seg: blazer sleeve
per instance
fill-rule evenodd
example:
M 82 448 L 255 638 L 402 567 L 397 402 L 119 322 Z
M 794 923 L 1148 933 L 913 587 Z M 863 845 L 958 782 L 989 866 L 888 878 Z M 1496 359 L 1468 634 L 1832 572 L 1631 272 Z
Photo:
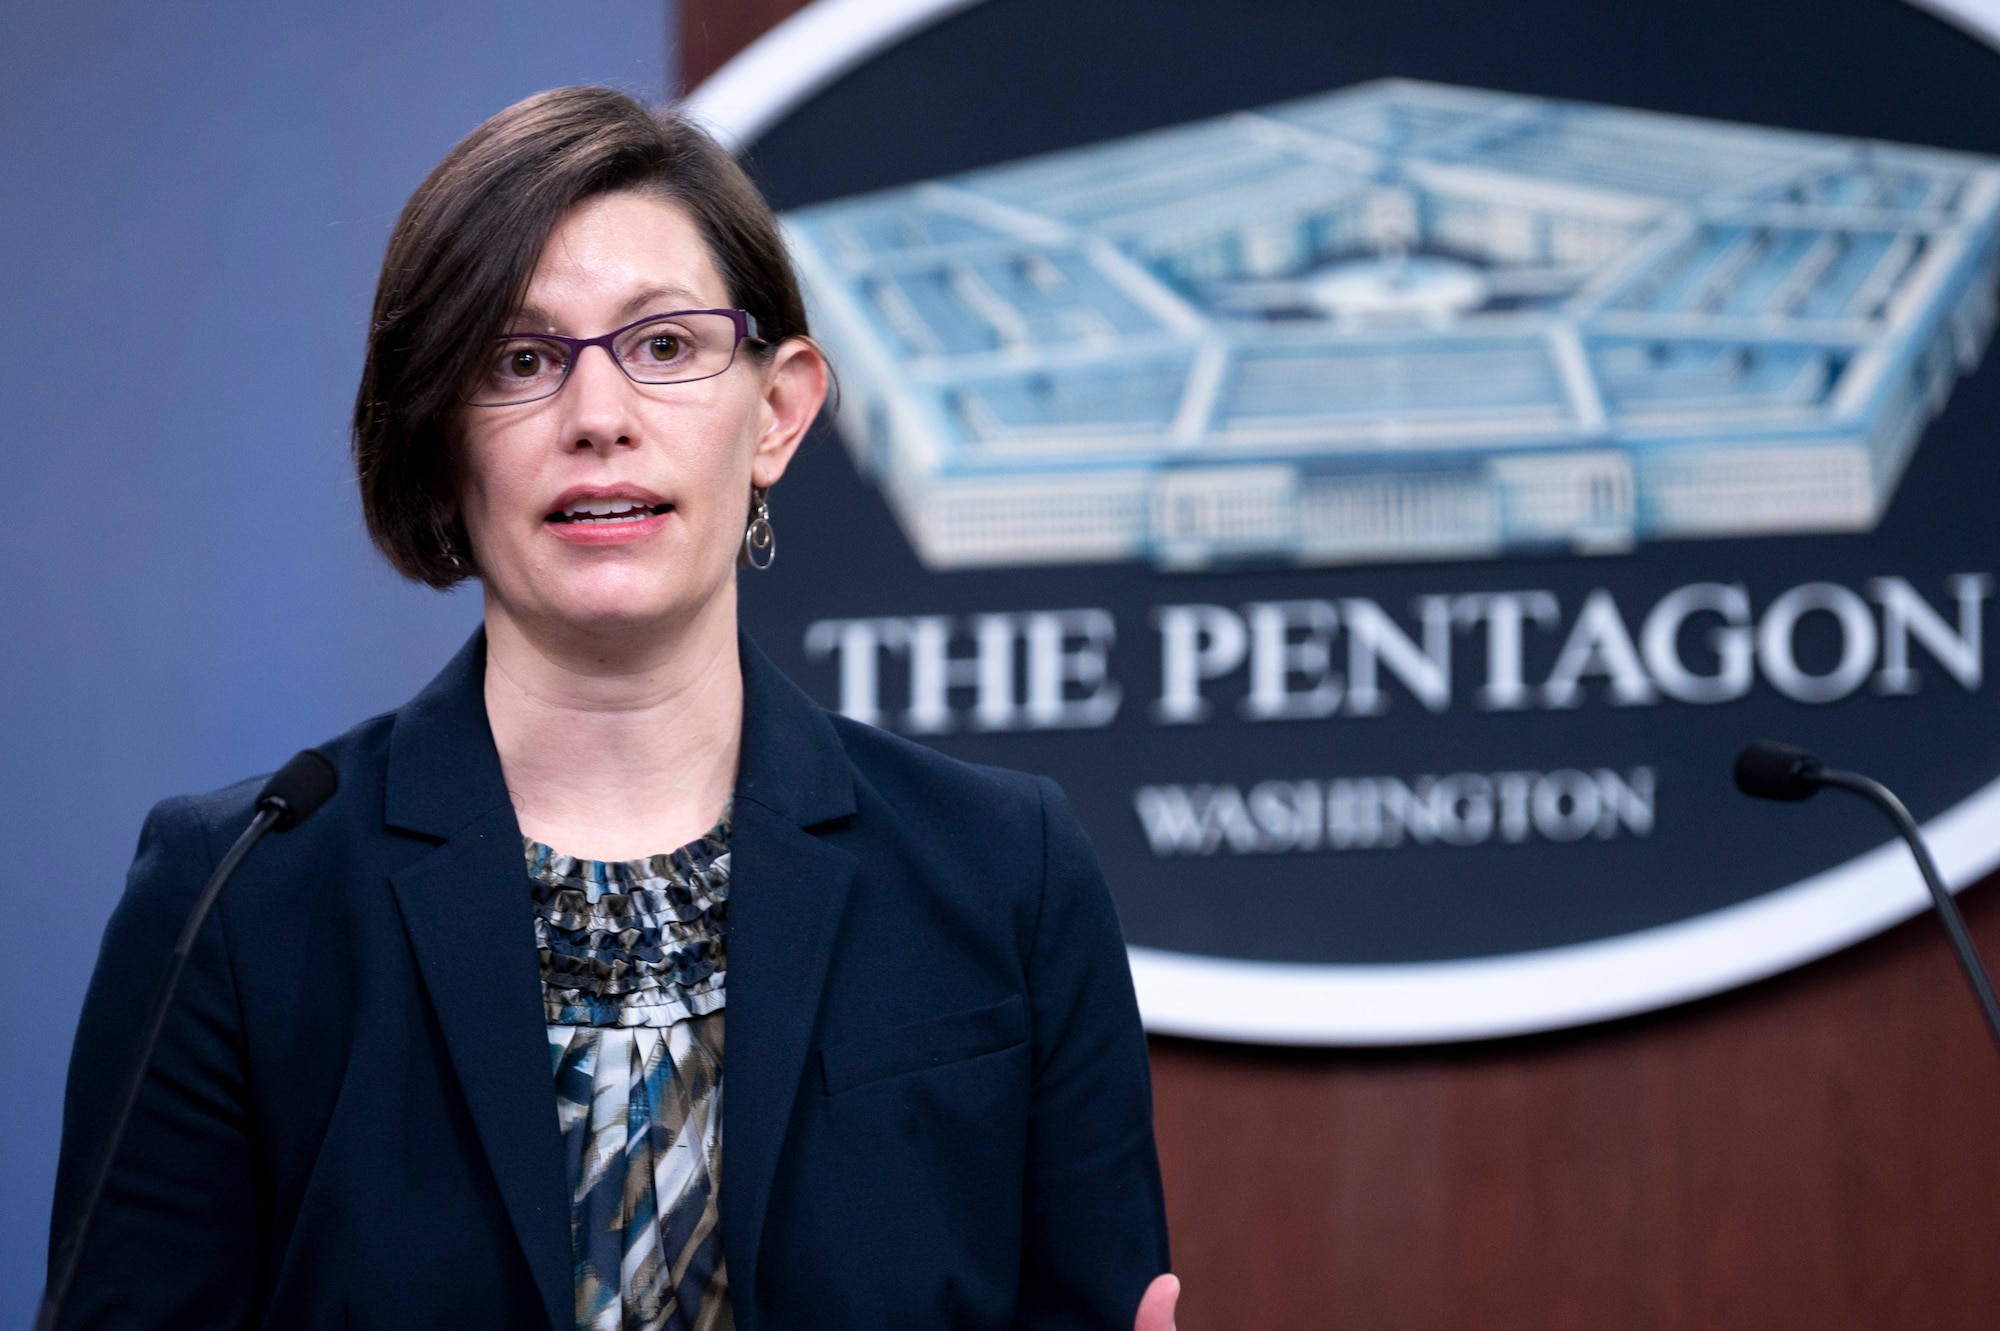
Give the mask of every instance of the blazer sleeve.
M 234 1328 L 250 1322 L 257 1296 L 261 1246 L 241 1024 L 218 907 L 196 942 L 113 1168 L 61 1322 L 62 1327 Z M 67 1084 L 50 1253 L 52 1275 L 67 1244 L 112 1125 L 145 1024 L 185 918 L 215 862 L 200 812 L 187 800 L 170 800 L 157 805 L 146 821 L 124 895 L 108 923 L 73 1047 Z
M 1034 1331 L 1129 1331 L 1146 1285 L 1170 1267 L 1163 1197 L 1153 1138 L 1148 1053 L 1118 922 L 1093 853 L 1058 786 L 1044 778 L 1041 787 L 1044 859 L 1043 894 L 1028 967 L 1033 1036 L 1033 1094 L 1029 1131 L 1023 1268 L 1016 1325 Z

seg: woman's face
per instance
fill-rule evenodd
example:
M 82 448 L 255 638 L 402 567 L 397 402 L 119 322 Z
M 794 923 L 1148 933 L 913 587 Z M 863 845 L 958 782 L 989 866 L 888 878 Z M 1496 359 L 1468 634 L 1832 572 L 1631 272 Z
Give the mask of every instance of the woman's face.
M 810 343 L 794 340 L 763 364 L 744 345 L 727 371 L 700 381 L 653 385 L 632 382 L 601 346 L 585 349 L 556 395 L 520 405 L 464 408 L 461 418 L 462 511 L 490 604 L 529 631 L 596 634 L 673 628 L 711 609 L 733 607 L 733 576 L 752 486 L 775 485 L 818 410 L 826 388 L 825 364 Z M 732 299 L 693 220 L 675 203 L 637 192 L 597 196 L 577 206 L 554 229 L 508 330 L 591 338 L 658 312 L 730 307 Z

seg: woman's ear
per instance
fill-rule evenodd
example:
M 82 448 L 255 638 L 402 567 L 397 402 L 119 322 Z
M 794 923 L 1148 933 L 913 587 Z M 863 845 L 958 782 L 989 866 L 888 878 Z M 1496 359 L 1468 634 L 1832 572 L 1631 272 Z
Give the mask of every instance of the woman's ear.
M 810 338 L 796 337 L 783 342 L 762 372 L 762 428 L 752 460 L 752 484 L 768 489 L 778 481 L 818 414 L 828 392 L 829 370 L 824 354 Z

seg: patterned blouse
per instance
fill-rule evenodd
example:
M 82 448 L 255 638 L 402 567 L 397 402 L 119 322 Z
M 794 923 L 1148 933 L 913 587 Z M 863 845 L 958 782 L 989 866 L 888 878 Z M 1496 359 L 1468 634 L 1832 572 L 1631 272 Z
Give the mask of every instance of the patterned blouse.
M 708 834 L 670 854 L 618 862 L 580 860 L 523 837 L 532 889 L 547 1027 L 570 1184 L 576 1320 L 579 1331 L 728 1331 L 733 1325 L 718 1221 L 730 816 L 728 811 Z

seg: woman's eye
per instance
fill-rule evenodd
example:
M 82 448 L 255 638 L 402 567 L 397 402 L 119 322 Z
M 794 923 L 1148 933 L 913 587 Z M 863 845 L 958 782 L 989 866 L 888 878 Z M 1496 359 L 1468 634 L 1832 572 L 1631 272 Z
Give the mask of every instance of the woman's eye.
M 500 349 L 494 369 L 495 377 L 504 381 L 522 381 L 538 379 L 560 371 L 560 359 L 549 347 L 532 342 L 504 346 Z
M 681 354 L 683 347 L 682 340 L 677 336 L 669 334 L 657 334 L 647 340 L 645 347 L 648 357 L 657 362 L 665 362 L 674 360 Z

